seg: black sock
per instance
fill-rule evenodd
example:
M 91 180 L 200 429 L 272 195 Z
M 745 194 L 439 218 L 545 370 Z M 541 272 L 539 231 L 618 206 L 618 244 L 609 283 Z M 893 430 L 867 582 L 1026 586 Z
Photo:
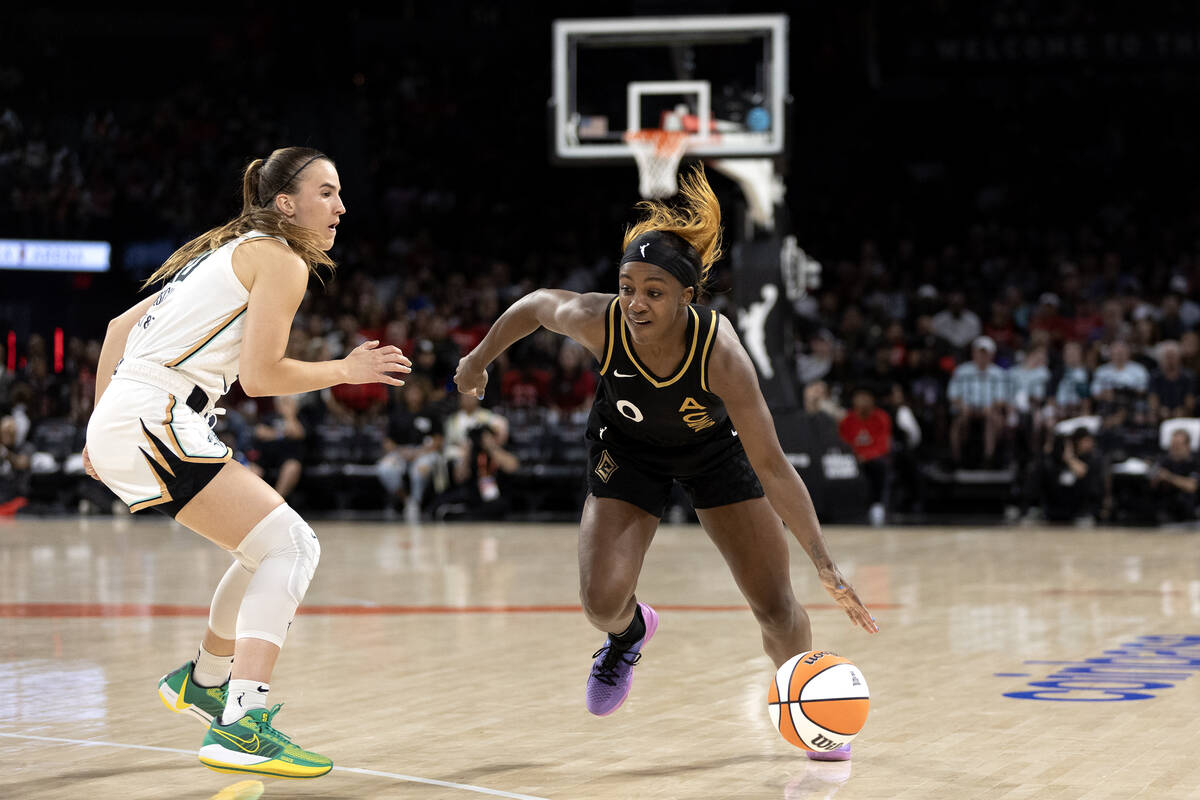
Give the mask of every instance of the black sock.
M 609 638 L 620 648 L 625 649 L 631 646 L 644 637 L 646 630 L 645 623 L 640 609 L 640 605 L 636 605 L 633 620 L 623 633 L 616 634 L 610 633 Z

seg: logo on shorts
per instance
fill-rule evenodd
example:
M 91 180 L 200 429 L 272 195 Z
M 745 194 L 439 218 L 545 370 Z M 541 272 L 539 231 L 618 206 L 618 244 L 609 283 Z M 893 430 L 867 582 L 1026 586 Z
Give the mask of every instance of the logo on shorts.
M 618 468 L 618 466 L 609 454 L 607 450 L 603 450 L 598 463 L 594 470 L 595 474 L 606 484 L 613 474 Z

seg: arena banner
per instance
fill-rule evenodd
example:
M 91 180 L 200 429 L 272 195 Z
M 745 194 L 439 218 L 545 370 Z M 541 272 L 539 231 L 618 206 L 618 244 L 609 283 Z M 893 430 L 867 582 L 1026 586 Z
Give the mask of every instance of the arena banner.
M 0 239 L 0 270 L 66 271 L 75 272 L 106 272 L 110 266 L 111 244 L 104 241 L 65 241 L 18 239 Z

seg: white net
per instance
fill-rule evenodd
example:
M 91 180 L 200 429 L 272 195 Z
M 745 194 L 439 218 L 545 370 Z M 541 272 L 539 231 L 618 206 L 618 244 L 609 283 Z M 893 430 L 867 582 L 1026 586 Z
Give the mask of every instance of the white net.
M 783 202 L 785 189 L 782 177 L 776 173 L 774 162 L 768 158 L 718 158 L 706 162 L 715 169 L 736 181 L 746 197 L 751 218 L 757 225 L 773 232 L 775 225 L 775 211 L 777 206 Z
M 677 176 L 679 164 L 688 144 L 688 134 L 682 131 L 650 130 L 641 130 L 626 134 L 626 140 L 633 152 L 639 173 L 639 193 L 645 199 L 661 199 L 673 196 L 678 192 Z

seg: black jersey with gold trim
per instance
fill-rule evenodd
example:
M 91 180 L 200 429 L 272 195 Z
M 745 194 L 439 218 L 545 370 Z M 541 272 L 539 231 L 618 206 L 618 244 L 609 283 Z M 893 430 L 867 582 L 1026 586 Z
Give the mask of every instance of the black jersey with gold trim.
M 668 377 L 658 376 L 646 367 L 636 355 L 618 300 L 614 297 L 606 311 L 605 342 L 598 386 L 588 425 L 588 439 L 617 446 L 644 450 L 646 445 L 673 448 L 705 444 L 715 439 L 726 441 L 734 435 L 723 401 L 708 389 L 708 362 L 715 343 L 720 316 L 715 310 L 693 304 L 688 306 L 684 357 Z

